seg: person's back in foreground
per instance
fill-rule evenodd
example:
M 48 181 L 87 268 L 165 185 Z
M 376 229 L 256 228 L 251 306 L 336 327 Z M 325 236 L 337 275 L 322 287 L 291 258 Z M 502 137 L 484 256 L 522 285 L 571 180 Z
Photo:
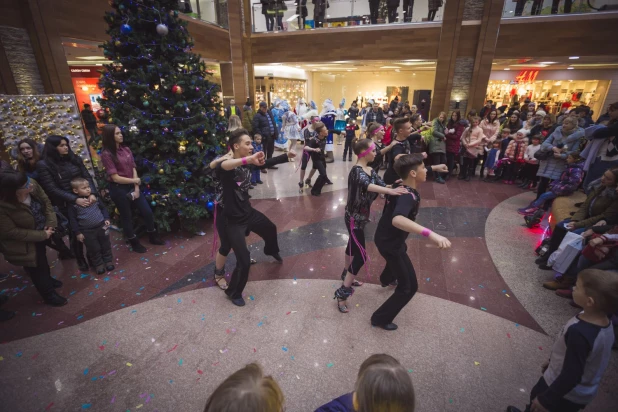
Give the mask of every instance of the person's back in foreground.
M 531 405 L 527 405 L 526 412 L 574 412 L 585 408 L 596 396 L 601 378 L 608 364 L 614 339 L 614 333 L 608 314 L 616 313 L 618 309 L 618 278 L 614 272 L 588 269 L 579 273 L 573 292 L 573 300 L 584 310 L 568 321 L 561 331 L 553 346 L 549 361 L 542 365 L 543 375 L 532 390 L 530 397 Z M 506 412 L 520 412 L 516 407 L 509 406 Z

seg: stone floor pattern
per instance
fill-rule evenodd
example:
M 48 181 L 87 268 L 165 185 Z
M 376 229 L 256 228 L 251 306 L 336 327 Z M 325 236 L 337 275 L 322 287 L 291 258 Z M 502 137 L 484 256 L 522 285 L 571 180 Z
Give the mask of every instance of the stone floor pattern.
M 327 186 L 321 198 L 299 193 L 292 162 L 262 176 L 263 184 L 254 189 L 252 203 L 277 225 L 283 265 L 262 254 L 263 241 L 253 233 L 246 239 L 257 262 L 251 269 L 244 309 L 233 306 L 213 283 L 212 222 L 205 222 L 206 236 L 166 235 L 166 246 L 149 247 L 145 255 L 130 253 L 119 232 L 112 232 L 116 270 L 101 276 L 79 272 L 74 261 L 58 261 L 53 250 L 48 253 L 54 276 L 65 283 L 59 293 L 69 298 L 69 304 L 59 309 L 44 306 L 23 270 L 0 262 L 0 271 L 11 275 L 0 283 L 0 293 L 11 297 L 3 309 L 18 311 L 16 318 L 0 326 L 0 411 L 201 411 L 209 394 L 225 377 L 248 362 L 257 361 L 282 385 L 288 411 L 312 411 L 319 405 L 352 390 L 359 365 L 372 353 L 391 353 L 409 370 L 416 388 L 418 411 L 502 411 L 511 403 L 523 409 L 559 329 L 577 311 L 540 285 L 553 274 L 536 269 L 533 252 L 542 230 L 527 230 L 515 210 L 530 201 L 532 195 L 512 186 L 451 179 L 444 186 L 429 181 L 421 185 L 422 208 L 417 221 L 452 240 L 452 249 L 443 252 L 419 236 L 409 236 L 408 249 L 419 279 L 419 292 L 396 320 L 400 330 L 390 333 L 370 327 L 369 316 L 393 291 L 379 286 L 378 276 L 384 264 L 372 240 L 383 204 L 379 197 L 372 207 L 373 221 L 366 229 L 370 265 L 358 277 L 368 283 L 356 289 L 349 314 L 340 314 L 332 297 L 345 262 L 344 251 L 348 236 L 343 221 L 348 170 L 354 163 L 337 161 L 327 167 L 333 186 Z M 597 398 L 587 410 L 615 411 L 618 365 L 613 356 Z M 226 267 L 230 273 L 236 261 L 231 253 Z

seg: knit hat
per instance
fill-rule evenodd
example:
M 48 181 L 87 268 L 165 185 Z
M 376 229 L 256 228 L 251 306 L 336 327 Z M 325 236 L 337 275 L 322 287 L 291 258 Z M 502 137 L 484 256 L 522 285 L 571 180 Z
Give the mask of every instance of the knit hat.
M 538 110 L 536 113 L 536 115 L 546 116 L 547 114 L 546 112 L 542 110 Z
M 521 133 L 524 137 L 529 135 L 529 130 L 524 128 L 517 130 L 517 134 L 520 134 Z

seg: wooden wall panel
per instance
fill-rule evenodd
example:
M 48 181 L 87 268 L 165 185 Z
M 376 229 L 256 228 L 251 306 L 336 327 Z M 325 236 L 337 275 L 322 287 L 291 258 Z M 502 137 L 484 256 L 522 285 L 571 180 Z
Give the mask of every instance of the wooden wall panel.
M 481 25 L 463 25 L 460 32 L 459 39 L 459 46 L 457 50 L 457 57 L 474 57 L 476 53 L 476 49 L 480 34 L 481 30 Z
M 549 21 L 549 19 L 532 19 L 528 22 L 523 21 L 516 24 L 500 24 L 498 42 L 495 55 L 495 59 L 504 58 L 539 57 L 545 58 L 578 55 L 578 56 L 597 56 L 618 55 L 618 44 L 615 40 L 618 29 L 618 18 L 611 15 L 604 15 L 602 13 L 594 16 L 568 16 L 572 18 L 558 21 Z M 531 41 L 531 36 L 539 41 Z
M 220 61 L 230 61 L 230 40 L 228 30 L 209 24 L 200 22 L 190 21 L 188 28 L 189 34 L 193 37 L 195 45 L 193 51 L 199 54 L 204 58 Z
M 258 64 L 277 62 L 290 62 L 353 60 L 383 60 L 420 59 L 437 59 L 438 45 L 440 38 L 440 24 L 431 24 L 426 27 L 409 26 L 387 27 L 377 27 L 365 26 L 352 28 L 334 28 L 322 30 L 307 30 L 284 33 L 275 33 L 255 34 L 251 35 L 251 44 L 253 63 Z
M 25 24 L 22 17 L 21 12 L 21 5 L 24 0 L 0 0 L 0 25 L 23 28 Z

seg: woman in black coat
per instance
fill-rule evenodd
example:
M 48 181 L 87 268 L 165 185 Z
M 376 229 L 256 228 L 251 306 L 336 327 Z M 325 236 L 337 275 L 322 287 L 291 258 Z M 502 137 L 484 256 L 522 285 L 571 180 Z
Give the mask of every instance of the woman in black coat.
M 43 153 L 43 159 L 37 163 L 37 170 L 41 185 L 51 201 L 64 216 L 68 216 L 68 206 L 74 204 L 86 207 L 97 201 L 97 197 L 93 194 L 98 193 L 92 178 L 88 172 L 81 159 L 72 152 L 68 138 L 56 135 L 51 135 L 46 140 Z M 76 257 L 79 269 L 83 271 L 88 270 L 88 264 L 84 256 L 83 244 L 75 239 L 75 234 L 70 232 L 69 235 L 71 248 Z M 88 199 L 78 197 L 71 188 L 71 180 L 77 177 L 85 178 L 89 183 L 92 193 Z

